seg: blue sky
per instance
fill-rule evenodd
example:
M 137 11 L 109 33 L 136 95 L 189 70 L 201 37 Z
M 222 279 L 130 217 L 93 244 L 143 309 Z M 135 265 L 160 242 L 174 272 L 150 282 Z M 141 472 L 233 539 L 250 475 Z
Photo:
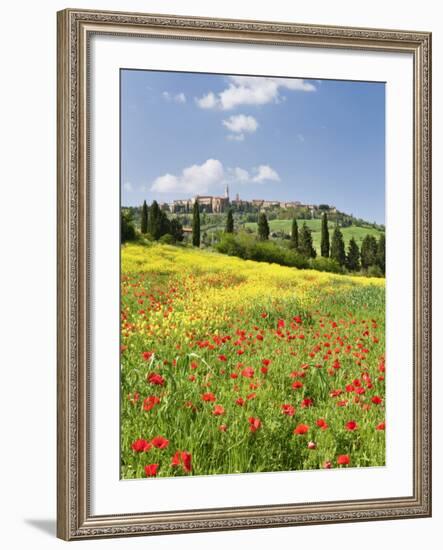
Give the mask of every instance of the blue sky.
M 334 205 L 340 210 L 368 220 L 385 223 L 385 87 L 384 83 L 289 79 L 149 71 L 121 70 L 121 170 L 122 206 L 140 205 L 144 199 L 164 202 L 203 194 L 220 195 L 228 183 L 231 199 L 238 193 L 244 199 L 296 200 L 310 204 L 326 203 Z

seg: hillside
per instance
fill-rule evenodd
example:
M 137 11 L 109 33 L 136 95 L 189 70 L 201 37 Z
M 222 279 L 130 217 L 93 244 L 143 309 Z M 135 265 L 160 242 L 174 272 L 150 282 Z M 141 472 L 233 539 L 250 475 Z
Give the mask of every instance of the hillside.
M 377 240 L 382 232 L 371 227 L 348 226 L 350 227 L 342 227 L 341 229 L 346 247 L 353 236 L 360 248 L 363 240 L 366 235 L 373 235 Z M 313 244 L 318 253 L 320 249 L 321 231 L 321 219 L 306 220 L 300 219 L 296 221 L 298 222 L 299 230 L 304 222 L 312 230 Z M 292 220 L 281 220 L 277 219 L 269 221 L 271 231 L 282 231 L 288 234 L 291 234 Z M 256 231 L 257 229 L 257 222 L 244 223 L 244 227 Z M 331 238 L 334 228 L 334 223 L 328 223 L 330 235 Z

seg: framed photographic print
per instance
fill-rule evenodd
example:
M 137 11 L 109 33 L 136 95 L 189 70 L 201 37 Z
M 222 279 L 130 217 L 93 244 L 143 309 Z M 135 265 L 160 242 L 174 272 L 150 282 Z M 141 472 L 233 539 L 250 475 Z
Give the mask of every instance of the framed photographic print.
M 352 28 L 69 9 L 58 13 L 58 537 L 74 539 L 421 517 L 431 515 L 430 364 L 431 159 L 430 34 L 425 32 Z

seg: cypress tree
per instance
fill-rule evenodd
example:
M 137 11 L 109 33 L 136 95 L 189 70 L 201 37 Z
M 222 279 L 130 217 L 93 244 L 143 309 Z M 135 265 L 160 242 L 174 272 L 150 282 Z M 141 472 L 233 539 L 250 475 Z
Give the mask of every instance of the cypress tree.
M 265 213 L 261 213 L 259 214 L 258 223 L 258 236 L 260 240 L 268 240 L 269 238 L 270 231 L 269 226 L 266 215 Z
M 227 217 L 225 233 L 234 233 L 234 222 L 232 209 L 229 209 L 228 212 Z
M 178 218 L 173 218 L 170 222 L 170 233 L 174 238 L 175 241 L 182 242 L 184 238 L 183 228 Z
M 377 247 L 377 254 L 376 258 L 377 264 L 380 268 L 383 274 L 385 274 L 385 235 L 386 234 L 382 233 L 379 238 L 378 244 Z
M 161 210 L 160 209 L 159 218 L 159 223 L 160 229 L 159 231 L 160 237 L 166 234 L 170 234 L 171 232 L 171 226 L 170 221 L 165 211 Z
M 331 258 L 338 262 L 340 266 L 344 265 L 346 261 L 345 247 L 342 233 L 338 225 L 337 225 L 334 230 L 331 243 Z
M 322 217 L 321 234 L 321 256 L 327 258 L 329 257 L 330 247 L 329 235 L 328 224 L 328 220 L 326 212 L 324 212 Z
M 146 200 L 144 200 L 142 208 L 141 223 L 141 232 L 142 234 L 146 234 L 148 230 L 148 209 L 147 205 Z
M 157 201 L 154 200 L 151 205 L 148 220 L 148 228 L 149 232 L 156 241 L 161 237 L 161 229 L 162 231 L 161 222 L 161 211 Z
M 134 240 L 136 235 L 135 233 L 135 229 L 132 222 L 132 218 L 130 213 L 121 211 L 121 242 L 124 243 L 124 242 Z
M 351 271 L 358 271 L 360 268 L 360 252 L 357 244 L 354 238 L 352 237 L 349 242 L 348 249 L 348 253 L 346 259 L 346 267 Z
M 313 246 L 312 235 L 311 230 L 307 227 L 306 222 L 304 222 L 301 229 L 299 237 L 299 249 L 300 253 L 308 258 L 316 258 L 316 252 Z
M 378 249 L 377 242 L 374 236 L 367 234 L 364 238 L 362 243 L 361 250 L 361 262 L 362 268 L 366 269 L 372 265 L 376 265 L 377 261 L 377 253 Z
M 299 237 L 298 226 L 296 217 L 294 217 L 292 221 L 291 240 L 291 248 L 298 249 L 299 247 Z
M 199 205 L 197 199 L 194 203 L 193 208 L 192 231 L 192 242 L 194 247 L 200 247 L 200 220 Z

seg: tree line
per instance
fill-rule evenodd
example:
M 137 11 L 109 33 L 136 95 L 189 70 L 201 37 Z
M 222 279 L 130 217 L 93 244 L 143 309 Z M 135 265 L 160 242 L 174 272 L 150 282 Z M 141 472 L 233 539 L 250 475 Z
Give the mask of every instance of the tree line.
M 338 225 L 335 226 L 331 240 L 329 235 L 328 218 L 325 211 L 322 216 L 321 233 L 320 253 L 323 258 L 329 258 L 342 267 L 346 267 L 350 271 L 356 272 L 362 269 L 367 270 L 370 268 L 379 269 L 384 276 L 385 272 L 385 233 L 381 234 L 378 240 L 372 235 L 367 234 L 364 238 L 360 249 L 354 237 L 351 238 L 348 244 L 348 249 L 346 252 L 342 231 Z M 316 251 L 313 246 L 312 235 L 311 231 L 304 222 L 300 232 L 298 229 L 297 221 L 294 217 L 292 224 L 291 239 L 291 247 L 297 250 L 303 255 L 309 258 L 316 258 Z
M 169 219 L 166 213 L 160 207 L 158 203 L 154 200 L 149 208 L 145 200 L 142 206 L 140 229 L 141 234 L 146 236 L 150 239 L 167 243 L 181 242 L 184 238 L 183 226 L 177 218 Z M 134 225 L 128 213 L 122 212 L 121 217 L 121 238 L 122 242 L 134 240 L 136 236 Z
M 378 240 L 372 235 L 368 234 L 364 237 L 360 249 L 354 237 L 350 238 L 346 252 L 343 235 L 340 228 L 337 224 L 330 239 L 327 213 L 323 212 L 322 218 L 320 251 L 321 257 L 334 261 L 341 267 L 353 272 L 370 269 L 376 273 L 378 269 L 381 274 L 385 275 L 385 233 L 381 234 Z M 312 233 L 305 221 L 299 231 L 297 219 L 293 217 L 290 240 L 290 248 L 308 259 L 316 259 L 317 253 L 313 245 Z M 257 228 L 257 236 L 260 241 L 268 241 L 270 234 L 270 229 L 266 214 L 263 212 L 259 214 Z M 228 210 L 225 233 L 234 233 L 234 228 L 232 211 Z

